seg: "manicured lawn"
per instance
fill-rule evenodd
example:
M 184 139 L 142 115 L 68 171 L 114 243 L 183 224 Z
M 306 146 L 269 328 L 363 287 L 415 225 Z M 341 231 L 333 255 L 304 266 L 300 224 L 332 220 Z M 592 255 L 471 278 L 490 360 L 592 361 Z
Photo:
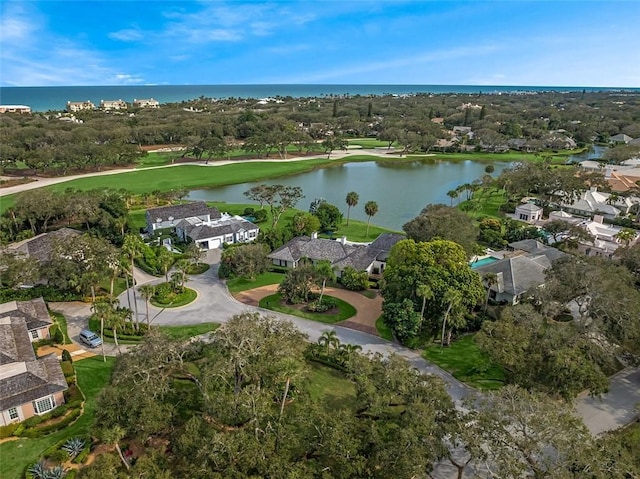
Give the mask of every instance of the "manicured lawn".
M 384 339 L 389 341 L 393 341 L 393 335 L 392 331 L 388 326 L 384 324 L 382 314 L 376 321 L 375 325 L 378 333 L 380 337 Z
M 423 351 L 424 358 L 434 363 L 453 374 L 458 379 L 476 388 L 483 390 L 489 390 L 498 389 L 504 385 L 505 375 L 501 367 L 490 362 L 488 358 L 477 346 L 472 335 L 467 335 L 454 342 L 450 346 L 442 348 L 439 344 L 433 344 Z
M 195 290 L 185 287 L 182 293 L 173 295 L 169 298 L 167 302 L 160 302 L 154 297 L 151 298 L 150 303 L 156 307 L 165 308 L 174 308 L 178 307 L 183 306 L 192 302 L 197 298 L 197 293 Z
M 257 276 L 254 280 L 250 280 L 243 277 L 234 278 L 227 280 L 227 286 L 230 292 L 234 294 L 240 292 L 257 288 L 263 286 L 274 284 L 280 284 L 285 276 L 283 273 L 271 272 L 267 272 Z
M 313 400 L 317 402 L 328 411 L 339 409 L 349 408 L 355 396 L 355 387 L 353 383 L 347 379 L 345 374 L 327 366 L 309 361 L 309 379 L 307 385 L 307 390 Z
M 190 338 L 199 335 L 214 331 L 221 325 L 217 323 L 209 322 L 211 323 L 204 323 L 192 325 L 178 326 L 160 326 L 159 330 L 173 339 L 179 339 L 181 340 Z
M 28 465 L 37 461 L 39 457 L 45 450 L 61 440 L 84 434 L 88 434 L 93 423 L 96 397 L 100 391 L 106 386 L 110 379 L 112 369 L 115 363 L 115 358 L 107 358 L 107 363 L 103 362 L 101 357 L 97 356 L 75 362 L 78 384 L 86 398 L 83 415 L 74 423 L 66 429 L 38 439 L 20 439 L 0 444 L 0 476 L 4 479 L 18 479 L 22 477 L 22 472 Z
M 337 298 L 325 295 L 326 298 L 331 298 L 337 302 L 339 311 L 335 314 L 331 314 L 313 313 L 305 311 L 301 311 L 292 307 L 282 304 L 280 293 L 268 296 L 260 300 L 259 306 L 263 308 L 292 315 L 311 320 L 329 324 L 333 324 L 347 319 L 355 315 L 357 311 L 353 306 Z
M 477 201 L 481 208 L 477 210 L 472 210 L 467 213 L 474 218 L 485 216 L 501 219 L 505 216 L 498 210 L 505 202 L 503 190 L 490 189 L 492 190 L 479 190 L 475 192 L 473 201 Z M 464 206 L 470 202 L 468 201 L 461 201 L 458 207 L 464 211 Z
M 182 152 L 150 152 L 145 156 L 139 159 L 136 163 L 136 168 L 145 168 L 164 165 L 171 164 L 172 160 L 176 159 L 182 156 Z
M 350 219 L 348 228 L 346 225 L 346 218 L 342 225 L 330 235 L 324 234 L 319 234 L 319 237 L 332 238 L 339 238 L 345 235 L 349 241 L 362 242 L 370 242 L 376 239 L 381 233 L 395 232 L 395 231 L 370 224 L 369 228 L 369 232 L 367 235 L 367 223 L 363 221 L 359 221 L 352 219 Z M 374 221 L 375 217 L 371 219 Z
M 72 342 L 68 335 L 66 317 L 62 314 L 58 312 L 48 311 L 51 317 L 58 326 L 62 332 L 64 337 L 64 344 L 72 344 Z

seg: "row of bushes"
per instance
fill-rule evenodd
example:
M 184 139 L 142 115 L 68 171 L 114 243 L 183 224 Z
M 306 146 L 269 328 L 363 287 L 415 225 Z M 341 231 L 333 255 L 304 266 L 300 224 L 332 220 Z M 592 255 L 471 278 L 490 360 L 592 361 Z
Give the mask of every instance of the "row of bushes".
M 308 346 L 304 354 L 307 360 L 319 363 L 325 365 L 343 372 L 348 372 L 348 369 L 344 360 L 344 359 L 338 357 L 334 354 L 326 354 L 324 348 L 317 343 L 313 343 Z
M 3 288 L 0 289 L 0 303 L 3 303 L 11 301 L 26 301 L 43 297 L 45 301 L 50 302 L 77 301 L 83 299 L 81 295 L 76 292 L 70 291 L 62 291 L 54 287 L 43 285 L 39 285 L 32 288 L 21 288 L 17 289 Z

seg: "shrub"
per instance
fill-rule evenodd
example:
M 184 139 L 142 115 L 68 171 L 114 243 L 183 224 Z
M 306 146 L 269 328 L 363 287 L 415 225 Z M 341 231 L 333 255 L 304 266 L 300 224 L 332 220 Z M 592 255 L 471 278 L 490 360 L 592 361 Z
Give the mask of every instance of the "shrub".
M 52 340 L 54 344 L 64 344 L 64 336 L 60 328 L 57 324 L 53 324 L 50 328 L 49 332 L 51 340 Z
M 66 377 L 75 375 L 75 371 L 73 366 L 72 363 L 65 360 L 62 360 L 60 363 L 62 371 L 65 376 Z
M 70 352 L 65 349 L 62 353 L 62 361 L 67 363 L 72 364 L 73 362 L 72 356 L 71 356 Z
M 66 452 L 71 459 L 75 458 L 84 450 L 86 442 L 79 437 L 74 437 L 64 442 L 66 443 L 62 446 L 62 450 Z
M 348 265 L 343 271 L 340 280 L 347 290 L 358 291 L 366 290 L 369 285 L 369 277 L 367 271 L 358 271 Z
M 15 432 L 19 425 L 20 424 L 16 422 L 5 426 L 1 426 L 0 429 L 0 439 L 3 439 L 12 436 Z
M 69 460 L 69 455 L 67 451 L 62 449 L 57 449 L 45 458 L 48 459 L 52 462 L 59 463 L 63 463 Z

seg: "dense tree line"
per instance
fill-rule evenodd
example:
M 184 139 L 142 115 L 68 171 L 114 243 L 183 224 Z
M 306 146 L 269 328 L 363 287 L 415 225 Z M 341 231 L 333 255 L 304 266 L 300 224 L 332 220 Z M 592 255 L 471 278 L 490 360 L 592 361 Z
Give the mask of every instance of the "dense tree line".
M 142 154 L 141 146 L 171 144 L 181 144 L 189 154 L 199 159 L 224 158 L 237 147 L 259 157 L 273 153 L 284 159 L 290 146 L 301 153 L 313 150 L 329 152 L 345 147 L 344 137 L 373 137 L 402 146 L 404 152 L 418 151 L 427 152 L 437 146 L 437 139 L 449 138 L 448 130 L 456 126 L 472 127 L 474 135 L 465 134 L 446 149 L 455 150 L 477 147 L 493 152 L 515 147 L 508 140 L 525 139 L 527 151 L 557 150 L 567 148 L 566 138 L 572 138 L 580 147 L 597 141 L 606 142 L 613 135 L 624 133 L 633 138 L 640 138 L 640 96 L 628 93 L 560 93 L 546 92 L 526 95 L 467 95 L 453 94 L 402 96 L 349 96 L 337 98 L 278 98 L 278 102 L 260 103 L 254 99 L 236 99 L 216 100 L 202 98 L 178 104 L 167 104 L 158 109 L 137 109 L 126 112 L 85 111 L 74 113 L 74 121 L 60 121 L 70 117 L 54 112 L 26 115 L 4 114 L 0 116 L 0 166 L 10 169 L 22 163 L 37 173 L 66 174 L 71 171 L 103 168 L 131 164 Z M 610 156 L 613 162 L 629 157 L 629 151 L 621 151 Z

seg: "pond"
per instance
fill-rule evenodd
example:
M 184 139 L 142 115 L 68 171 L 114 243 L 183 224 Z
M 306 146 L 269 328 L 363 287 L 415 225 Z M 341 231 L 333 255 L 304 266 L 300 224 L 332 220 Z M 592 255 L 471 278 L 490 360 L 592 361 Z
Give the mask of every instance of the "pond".
M 469 160 L 457 162 L 435 161 L 430 160 L 401 162 L 384 160 L 378 161 L 346 163 L 301 174 L 265 181 L 266 184 L 279 184 L 301 187 L 305 196 L 296 207 L 306 211 L 315 198 L 322 198 L 340 208 L 346 219 L 347 207 L 344 199 L 349 191 L 356 191 L 359 195 L 359 203 L 351 209 L 350 218 L 367 221 L 363 205 L 369 201 L 376 201 L 380 210 L 372 219 L 372 223 L 400 231 L 403 225 L 417 215 L 426 204 L 433 203 L 450 204 L 450 198 L 445 194 L 460 185 L 483 177 L 486 164 Z M 218 201 L 230 203 L 250 203 L 242 193 L 258 183 L 246 183 L 189 192 L 188 200 Z M 511 164 L 494 162 L 494 177 Z
M 592 145 L 590 149 L 582 153 L 569 156 L 568 161 L 570 163 L 577 163 L 588 160 L 599 159 L 604 155 L 604 152 L 610 147 L 597 145 Z

